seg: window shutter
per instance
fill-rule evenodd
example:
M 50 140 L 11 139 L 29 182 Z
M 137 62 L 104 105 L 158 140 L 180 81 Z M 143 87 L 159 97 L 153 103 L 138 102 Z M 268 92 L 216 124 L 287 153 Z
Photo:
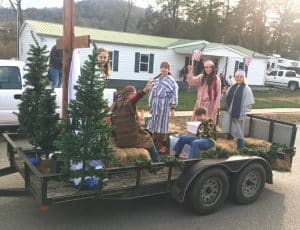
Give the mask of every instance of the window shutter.
M 141 53 L 137 52 L 135 54 L 135 67 L 134 72 L 139 72 L 140 58 L 140 54 Z
M 154 54 L 150 54 L 149 69 L 149 73 L 153 73 L 154 59 Z
M 113 71 L 118 71 L 118 67 L 119 57 L 119 51 L 114 50 L 116 51 L 114 51 L 113 60 Z
M 235 65 L 233 76 L 234 76 L 239 67 L 239 61 L 237 61 L 236 60 Z

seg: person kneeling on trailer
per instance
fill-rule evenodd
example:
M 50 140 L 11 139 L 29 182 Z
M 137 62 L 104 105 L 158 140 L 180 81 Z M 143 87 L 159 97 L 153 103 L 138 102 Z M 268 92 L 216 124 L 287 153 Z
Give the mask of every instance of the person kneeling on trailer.
M 199 118 L 198 119 L 201 123 L 198 128 L 197 134 L 196 136 L 188 135 L 181 135 L 173 150 L 175 154 L 175 157 L 178 158 L 185 144 L 187 144 L 191 146 L 191 151 L 189 155 L 189 159 L 197 158 L 199 153 L 199 151 L 203 150 L 207 150 L 215 146 L 217 135 L 216 125 L 212 119 L 208 119 L 206 115 L 206 111 L 204 108 L 200 108 L 195 111 L 195 115 Z
M 146 148 L 150 153 L 151 158 L 153 162 L 160 162 L 157 149 L 155 147 L 153 140 L 151 136 L 147 131 L 143 130 L 139 123 L 136 109 L 136 105 L 139 100 L 151 89 L 152 85 L 152 81 L 150 79 L 142 91 L 136 92 L 135 87 L 131 86 L 127 86 L 123 89 L 121 97 L 116 100 L 112 106 L 112 124 L 114 127 L 116 141 L 116 145 L 119 147 Z

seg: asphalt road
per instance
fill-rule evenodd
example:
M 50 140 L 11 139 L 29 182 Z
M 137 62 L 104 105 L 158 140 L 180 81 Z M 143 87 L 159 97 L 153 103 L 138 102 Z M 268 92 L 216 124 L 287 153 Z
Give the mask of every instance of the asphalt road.
M 296 143 L 298 148 L 296 156 L 294 160 L 292 173 L 274 172 L 274 184 L 266 186 L 258 200 L 251 205 L 241 206 L 228 201 L 218 212 L 207 216 L 197 216 L 176 204 L 174 201 L 165 196 L 129 201 L 102 201 L 96 200 L 80 201 L 58 204 L 50 207 L 48 212 L 40 212 L 38 203 L 33 196 L 6 197 L 0 197 L 0 230 L 29 230 L 41 229 L 45 230 L 68 229 L 74 230 L 81 229 L 103 229 L 107 230 L 114 229 L 118 230 L 121 229 L 158 229 L 169 230 L 218 229 L 233 230 L 237 229 L 248 230 L 275 230 L 279 229 L 300 230 L 300 131 L 299 129 Z M 0 188 L 22 186 L 22 180 L 17 174 L 4 178 L 0 178 Z M 0 167 L 6 164 L 2 145 L 0 148 Z

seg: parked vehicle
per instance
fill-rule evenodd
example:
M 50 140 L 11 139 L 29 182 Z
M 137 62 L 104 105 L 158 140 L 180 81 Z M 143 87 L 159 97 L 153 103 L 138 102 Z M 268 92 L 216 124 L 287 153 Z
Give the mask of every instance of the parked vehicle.
M 288 88 L 292 91 L 294 91 L 298 89 L 300 85 L 300 78 L 296 73 L 295 71 L 291 70 L 273 70 L 266 76 L 265 85 L 268 86 L 272 86 L 279 87 Z
M 18 119 L 15 113 L 19 112 L 18 111 L 18 105 L 20 101 L 21 96 L 24 89 L 24 85 L 25 81 L 23 77 L 25 73 L 24 66 L 25 68 L 25 63 L 21 61 L 9 60 L 0 60 L 0 126 L 18 126 Z M 61 114 L 62 94 L 62 88 L 56 88 L 54 89 L 56 96 L 56 100 L 58 108 L 56 109 L 57 113 Z M 116 89 L 105 89 L 104 96 L 111 104 L 113 100 L 113 94 Z

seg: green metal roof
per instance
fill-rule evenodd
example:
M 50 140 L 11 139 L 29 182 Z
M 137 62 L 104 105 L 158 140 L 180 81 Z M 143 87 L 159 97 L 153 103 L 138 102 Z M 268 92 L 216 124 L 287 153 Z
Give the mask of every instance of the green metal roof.
M 162 37 L 130 33 L 105 30 L 96 29 L 79 27 L 75 27 L 74 32 L 76 36 L 86 35 L 90 35 L 92 40 L 103 42 L 134 45 L 137 46 L 143 46 L 161 48 L 167 48 L 171 46 L 181 44 L 193 42 L 195 40 L 189 40 L 183 39 Z M 61 37 L 63 34 L 63 25 L 59 24 L 39 21 L 27 20 L 26 23 L 33 27 L 33 28 L 37 34 L 53 36 Z
M 240 46 L 227 44 L 216 43 L 212 43 L 202 40 L 192 40 L 155 36 L 113 31 L 96 29 L 79 27 L 75 27 L 74 32 L 76 36 L 86 35 L 90 35 L 92 40 L 103 42 L 146 47 L 163 48 L 173 47 L 177 50 L 194 50 L 202 47 L 203 43 L 207 43 L 206 48 L 217 48 L 223 46 L 230 48 L 247 56 L 251 56 L 254 51 Z M 34 29 L 37 34 L 44 35 L 59 37 L 63 36 L 63 28 L 62 24 L 59 24 L 47 22 L 30 20 L 25 21 Z M 255 58 L 262 58 L 267 59 L 268 57 L 262 54 L 255 52 L 254 55 Z

